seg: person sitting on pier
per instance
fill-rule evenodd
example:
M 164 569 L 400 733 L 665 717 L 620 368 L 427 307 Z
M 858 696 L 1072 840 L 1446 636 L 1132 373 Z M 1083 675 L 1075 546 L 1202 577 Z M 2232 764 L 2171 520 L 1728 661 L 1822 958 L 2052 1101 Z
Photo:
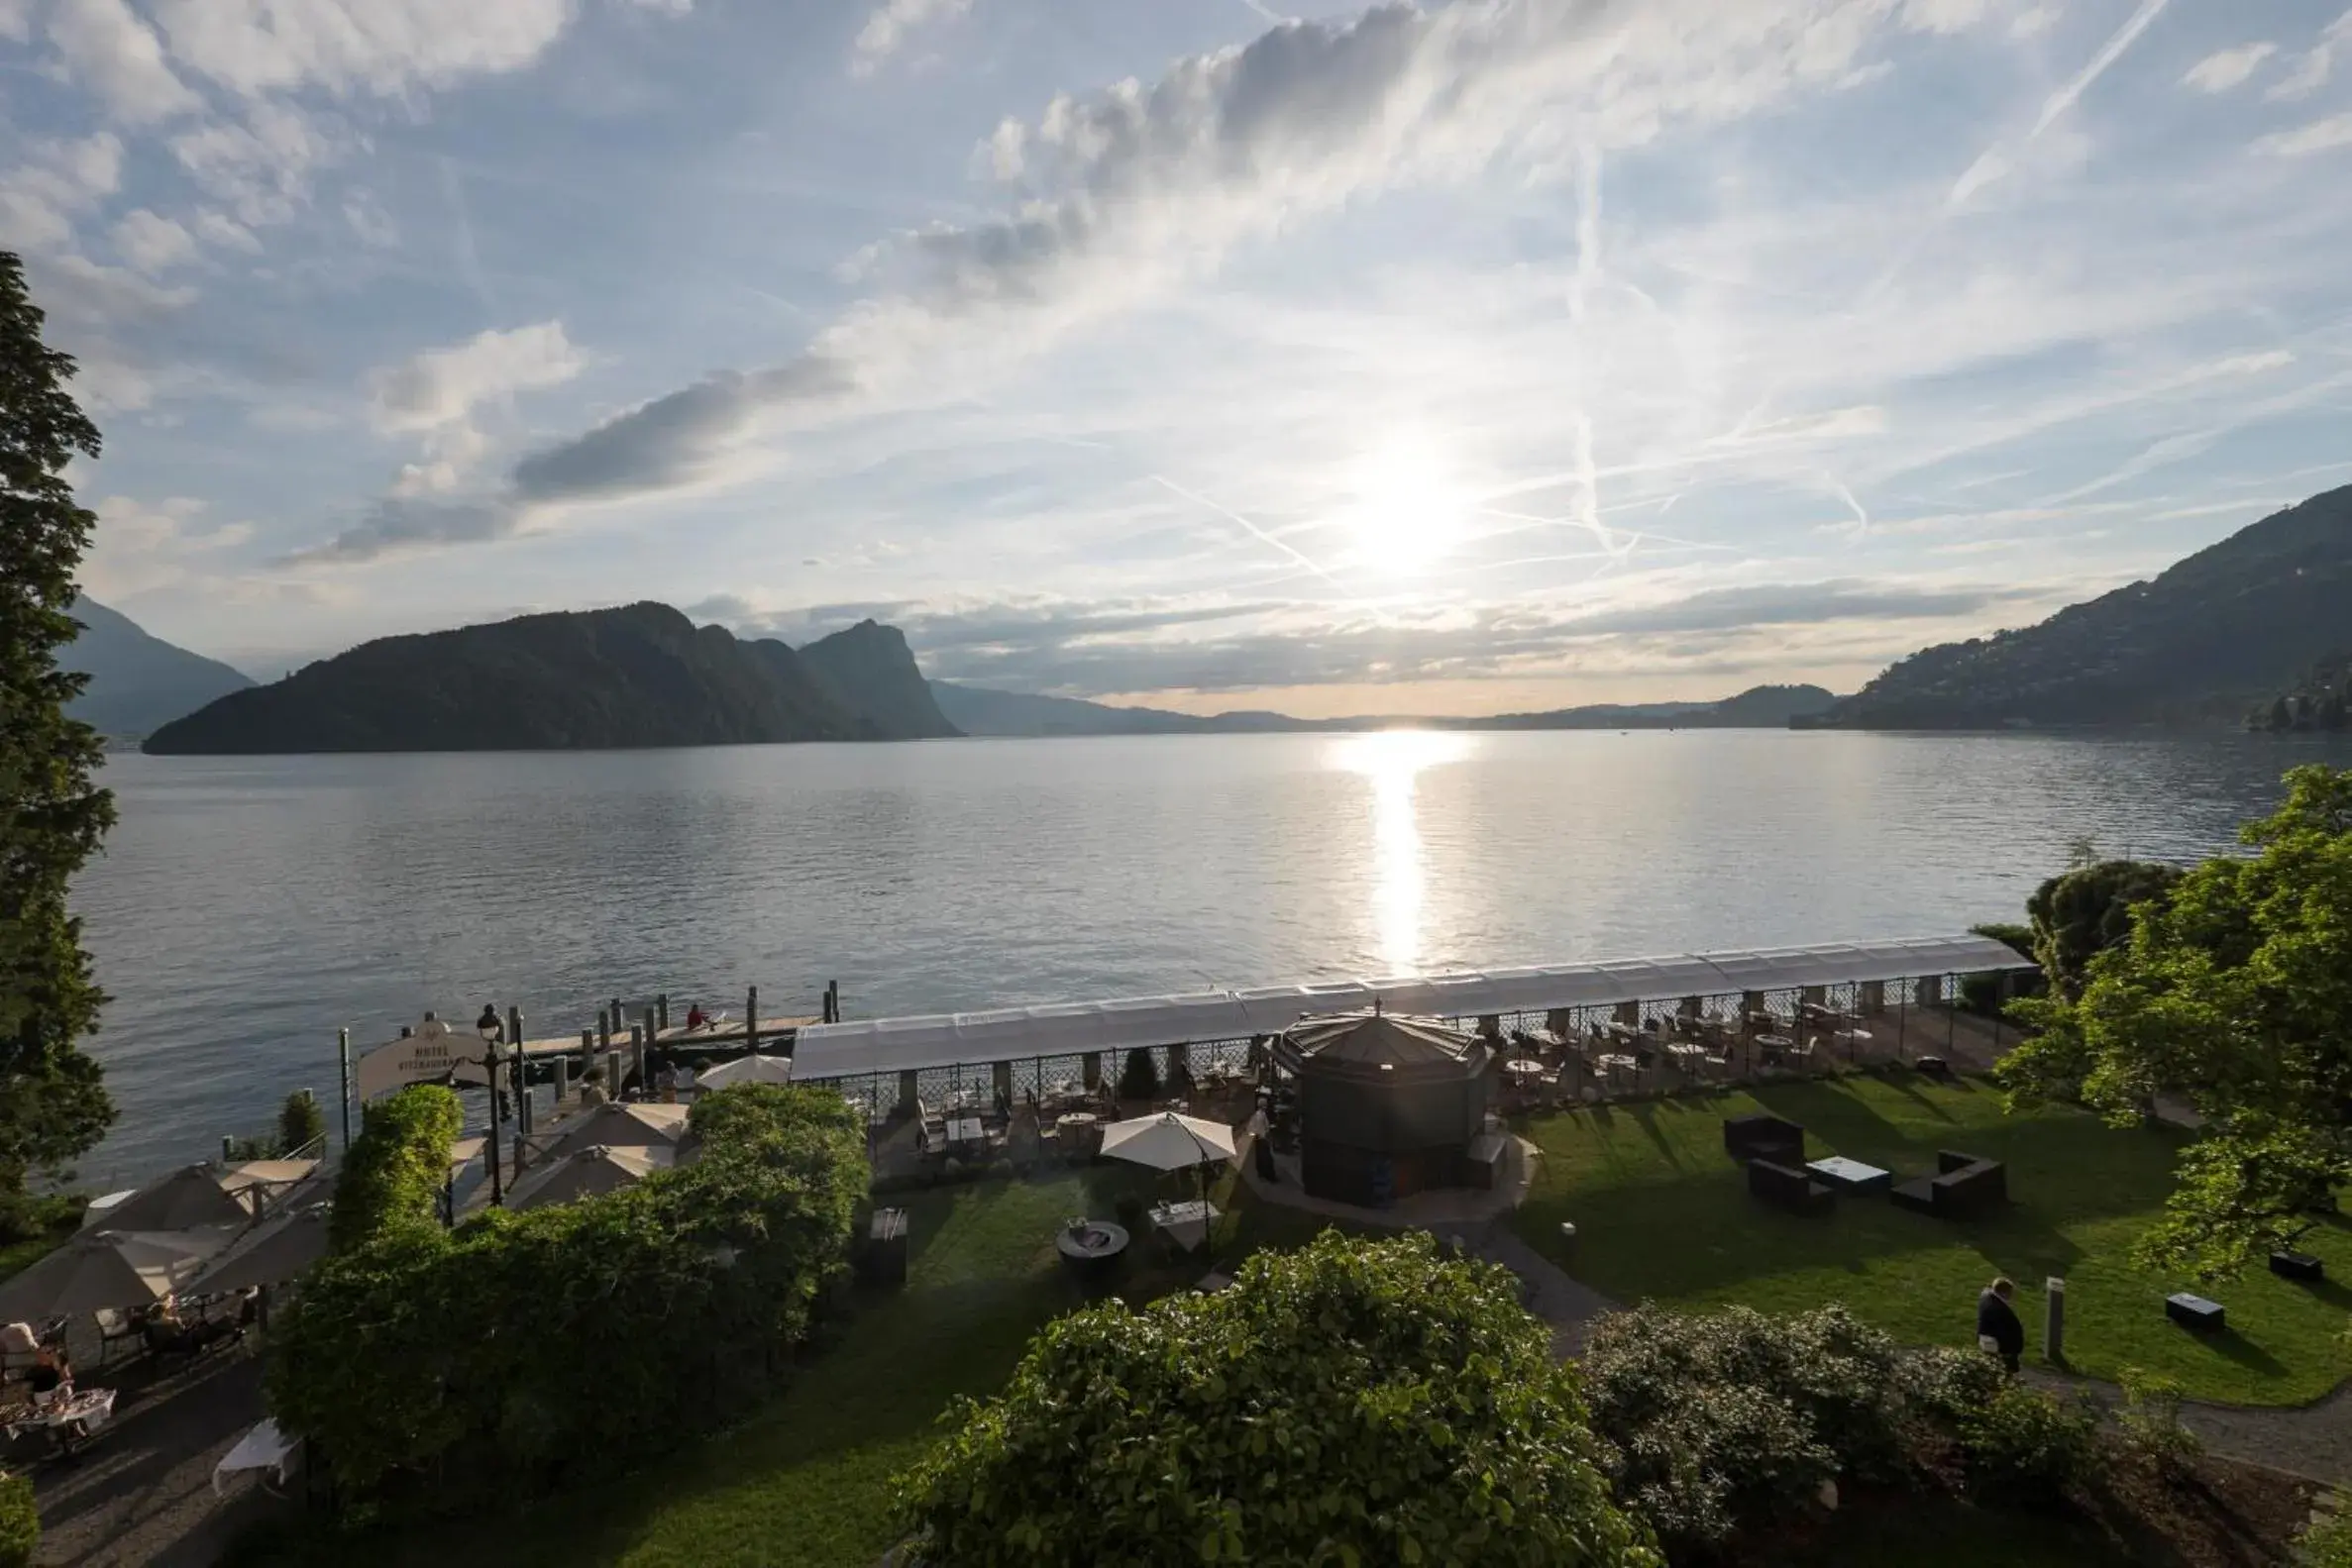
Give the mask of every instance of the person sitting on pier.
M 697 1031 L 709 1026 L 710 1020 L 697 1001 L 691 1005 L 686 1018 L 685 1026 L 688 1032 Z
M 603 1068 L 595 1067 L 588 1070 L 584 1076 L 580 1092 L 580 1104 L 584 1110 L 607 1103 L 610 1098 L 604 1086 Z
M 504 1027 L 494 1002 L 485 1005 L 477 1023 L 477 1030 L 485 1040 L 492 1039 L 504 1044 Z

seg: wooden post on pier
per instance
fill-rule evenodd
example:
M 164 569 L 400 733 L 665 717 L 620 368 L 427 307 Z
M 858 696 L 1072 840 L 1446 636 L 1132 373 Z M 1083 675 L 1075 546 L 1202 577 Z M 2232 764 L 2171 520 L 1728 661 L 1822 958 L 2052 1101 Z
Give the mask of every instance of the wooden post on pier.
M 834 1023 L 841 1021 L 838 980 L 828 980 L 825 990 L 822 1012 L 823 1022 Z
M 533 1132 L 534 1120 L 528 1070 L 523 1050 L 523 1016 L 517 1007 L 510 1006 L 507 1015 L 507 1041 L 514 1054 L 518 1129 L 517 1152 L 519 1158 L 521 1137 Z
M 605 1010 L 600 1008 L 598 1012 L 595 1028 L 597 1050 L 603 1054 L 609 1054 L 613 1047 L 614 1024 L 612 1018 Z
M 667 993 L 660 993 L 656 999 L 656 1010 L 659 1030 L 665 1032 L 670 1028 L 670 999 Z
M 630 1025 L 630 1038 L 633 1060 L 633 1068 L 641 1097 L 647 1094 L 651 1088 L 644 1035 L 638 1026 Z
M 350 1043 L 350 1031 L 348 1027 L 338 1029 L 338 1039 L 341 1097 L 342 1149 L 348 1154 L 352 1138 L 351 1115 L 352 1090 Z
M 747 1049 L 750 1054 L 757 1055 L 759 1048 L 758 1015 L 758 993 L 756 985 L 747 989 L 745 1035 Z
M 228 1163 L 233 1159 L 234 1147 L 234 1141 L 232 1137 L 225 1134 L 222 1138 L 222 1159 L 224 1164 Z
M 603 1057 L 606 1076 L 605 1091 L 609 1099 L 617 1102 L 620 1098 L 621 1077 L 621 1053 L 617 1050 L 607 1050 Z

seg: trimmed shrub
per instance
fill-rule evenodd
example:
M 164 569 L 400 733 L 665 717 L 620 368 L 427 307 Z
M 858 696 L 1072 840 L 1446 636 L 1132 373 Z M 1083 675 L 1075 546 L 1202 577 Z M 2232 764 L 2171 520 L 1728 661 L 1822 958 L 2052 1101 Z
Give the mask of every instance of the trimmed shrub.
M 1365 1243 L 1328 1232 L 1305 1250 L 1252 1256 L 1226 1292 L 1172 1296 L 1138 1311 L 1115 1302 L 1072 1313 L 1044 1329 L 998 1398 L 951 1408 L 944 1437 L 900 1485 L 911 1560 L 985 1568 L 1224 1563 L 1440 1563 L 1656 1568 L 1646 1531 L 1611 1503 L 1578 1396 L 1575 1372 L 1552 1362 L 1548 1328 L 1523 1310 L 1507 1270 L 1446 1259 L 1427 1234 Z
M 1150 1049 L 1136 1048 L 1127 1053 L 1118 1087 L 1119 1098 L 1129 1100 L 1150 1100 L 1159 1097 L 1160 1081 L 1157 1067 Z
M 446 1512 L 510 1502 L 570 1480 L 588 1480 L 710 1428 L 774 1386 L 787 1350 L 806 1334 L 821 1296 L 846 1269 L 852 1222 L 869 1178 L 862 1121 L 838 1095 L 807 1087 L 744 1086 L 701 1097 L 690 1118 L 702 1143 L 698 1160 L 602 1197 L 516 1213 L 491 1209 L 451 1231 L 398 1221 L 321 1262 L 273 1334 L 269 1406 L 287 1431 L 305 1437 L 355 1519 L 389 1511 Z
M 26 1477 L 0 1473 L 0 1568 L 30 1568 L 39 1544 L 40 1532 L 38 1510 L 31 1480 Z
M 2294 1562 L 2297 1568 L 2352 1568 L 2352 1497 L 2336 1491 L 2324 1499 L 2308 1523 L 2296 1539 Z
M 455 1091 L 436 1085 L 414 1085 L 369 1106 L 361 1133 L 353 1142 L 339 1173 L 330 1220 L 330 1243 L 337 1252 L 353 1249 L 395 1228 L 437 1226 L 441 1197 L 448 1181 L 451 1150 L 463 1126 L 463 1111 Z
M 1888 1336 L 1858 1322 L 1839 1306 L 1780 1319 L 1746 1308 L 1690 1315 L 1646 1306 L 1601 1319 L 1582 1362 L 1594 1430 L 1608 1443 L 1608 1460 L 1620 1499 L 1646 1515 L 1673 1555 L 1711 1553 L 1731 1538 L 1806 1513 L 1815 1506 L 1823 1482 L 1841 1477 L 1892 1481 L 1907 1469 L 1902 1429 L 1907 1411 L 1902 1355 Z
M 2097 1415 L 2085 1408 L 2063 1405 L 2053 1396 L 2009 1382 L 1978 1409 L 1961 1413 L 1956 1430 L 1965 1449 L 1972 1485 L 1986 1498 L 2005 1503 L 2035 1505 L 2055 1502 L 2088 1476 L 2097 1459 Z
M 2119 1378 L 2125 1402 L 2117 1419 L 2123 1448 L 2165 1475 L 2176 1476 L 2187 1471 L 2201 1450 L 2201 1443 L 2180 1418 L 2184 1396 L 2180 1382 L 2170 1377 L 2126 1367 Z

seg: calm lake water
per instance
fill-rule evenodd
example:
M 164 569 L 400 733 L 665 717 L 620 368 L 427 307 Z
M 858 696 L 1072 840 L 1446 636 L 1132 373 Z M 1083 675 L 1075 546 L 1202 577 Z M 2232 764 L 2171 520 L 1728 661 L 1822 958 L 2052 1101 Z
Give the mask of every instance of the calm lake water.
M 2260 737 L 2151 740 L 1720 733 L 1404 734 L 1197 737 L 743 748 L 672 752 L 245 759 L 114 757 L 105 772 L 123 820 L 77 893 L 111 1004 L 95 1046 L 123 1114 L 113 1137 L 81 1166 L 90 1181 L 129 1181 L 217 1149 L 221 1134 L 259 1130 L 290 1088 L 334 1095 L 336 1027 L 374 1044 L 429 1008 L 463 1021 L 488 1000 L 522 1007 L 534 1037 L 591 1024 L 598 996 L 699 998 L 740 1014 L 745 986 L 760 986 L 763 1017 L 814 1012 L 824 981 L 837 978 L 852 1017 L 1292 981 L 1957 931 L 1984 918 L 2018 918 L 2023 897 L 2086 836 L 2103 852 L 2185 860 L 2215 850 L 2277 799 L 2282 770 L 2301 760 L 2352 763 L 2352 746 Z

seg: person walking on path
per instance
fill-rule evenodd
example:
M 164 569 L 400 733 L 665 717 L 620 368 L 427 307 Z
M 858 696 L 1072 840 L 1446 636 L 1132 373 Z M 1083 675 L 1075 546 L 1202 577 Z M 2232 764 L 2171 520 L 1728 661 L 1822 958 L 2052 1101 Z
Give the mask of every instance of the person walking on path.
M 2007 1277 L 1997 1277 L 1979 1295 L 1978 1303 L 1977 1329 L 1980 1348 L 1999 1357 L 2007 1373 L 2013 1376 L 2018 1374 L 2025 1343 L 2024 1326 L 2012 1304 L 2015 1286 Z

